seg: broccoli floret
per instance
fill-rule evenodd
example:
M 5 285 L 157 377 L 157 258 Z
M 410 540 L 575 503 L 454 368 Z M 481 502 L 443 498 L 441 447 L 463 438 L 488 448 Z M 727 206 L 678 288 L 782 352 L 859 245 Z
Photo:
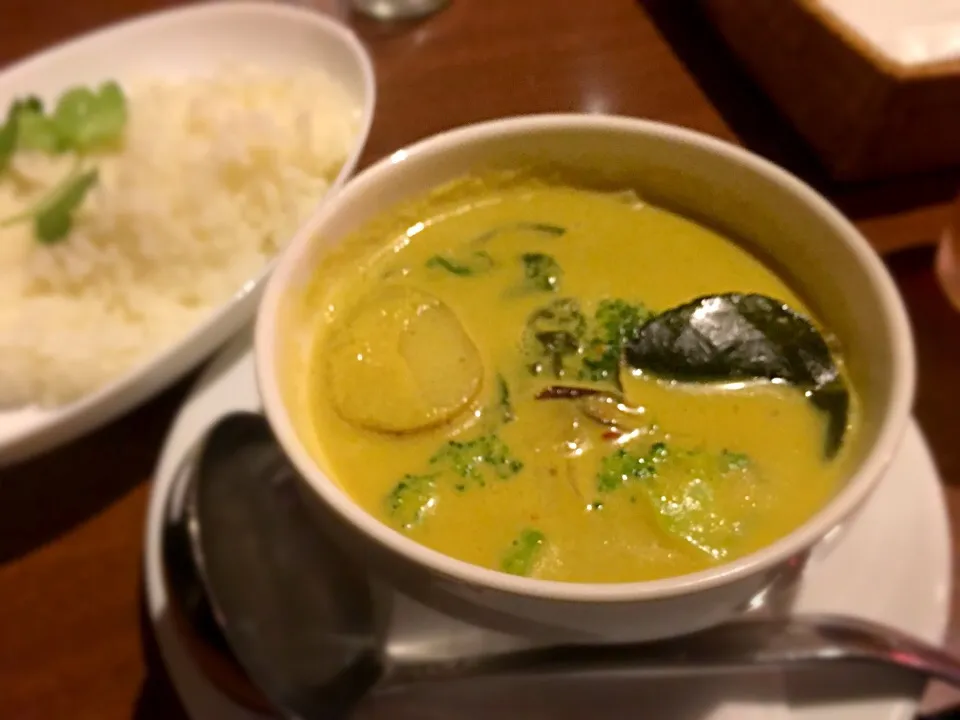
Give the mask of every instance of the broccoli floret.
M 652 317 L 652 313 L 642 304 L 632 304 L 620 299 L 604 299 L 599 304 L 594 315 L 591 339 L 586 344 L 581 372 L 582 379 L 599 382 L 609 381 L 619 385 L 619 367 L 623 345 L 636 330 Z
M 501 562 L 501 569 L 506 573 L 523 576 L 529 575 L 533 568 L 546 542 L 545 536 L 541 531 L 534 529 L 525 529 L 513 542 Z
M 633 480 L 650 478 L 656 474 L 656 469 L 652 461 L 646 457 L 634 453 L 624 448 L 620 448 L 613 453 L 603 458 L 597 476 L 597 487 L 600 492 L 607 492 L 615 490 Z
M 399 525 L 404 529 L 411 529 L 420 523 L 426 514 L 436 506 L 437 500 L 437 490 L 435 480 L 435 475 L 422 475 L 406 474 L 388 494 L 385 500 L 388 515 Z
M 491 475 L 499 479 L 506 479 L 515 475 L 524 467 L 522 461 L 511 456 L 509 448 L 496 434 L 488 434 L 469 441 L 448 441 L 429 461 L 432 466 L 447 467 L 460 477 L 471 480 L 481 486 L 485 485 L 487 476 Z
M 420 474 L 406 474 L 387 495 L 384 502 L 388 516 L 403 529 L 408 530 L 420 524 L 428 514 L 434 510 L 439 500 L 439 481 L 444 471 L 449 471 L 459 477 L 481 486 L 485 485 L 488 477 L 506 479 L 518 473 L 523 467 L 523 463 L 510 455 L 508 447 L 495 435 L 485 435 L 470 441 L 448 441 L 429 461 L 433 471 Z M 459 494 L 468 490 L 468 482 L 454 482 L 451 487 Z
M 670 462 L 669 470 L 680 469 L 710 478 L 725 476 L 733 472 L 742 473 L 749 472 L 752 466 L 751 460 L 746 454 L 725 450 L 718 455 L 701 450 L 680 450 L 672 453 L 665 442 L 655 442 L 649 448 L 646 454 L 640 454 L 622 447 L 602 459 L 597 478 L 597 486 L 600 491 L 609 491 L 614 490 L 634 479 L 651 479 L 659 477 L 662 464 Z
M 524 267 L 525 280 L 528 287 L 535 290 L 549 292 L 554 292 L 558 290 L 563 273 L 562 268 L 552 256 L 542 253 L 525 253 L 521 257 Z
M 743 453 L 730 451 L 724 448 L 720 456 L 721 468 L 726 471 L 739 470 L 744 470 L 750 467 L 751 462 L 749 456 Z
M 656 442 L 651 445 L 649 453 L 649 460 L 654 463 L 662 461 L 666 459 L 669 453 L 668 449 L 665 443 L 661 442 Z
M 621 299 L 604 299 L 598 304 L 594 318 L 598 331 L 606 341 L 611 342 L 625 339 L 636 328 L 644 323 L 652 317 L 652 313 L 641 303 L 633 304 Z

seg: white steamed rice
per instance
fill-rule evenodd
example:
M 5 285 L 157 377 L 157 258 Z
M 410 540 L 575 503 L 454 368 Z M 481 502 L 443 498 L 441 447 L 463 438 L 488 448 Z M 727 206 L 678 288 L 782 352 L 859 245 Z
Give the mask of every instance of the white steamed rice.
M 339 173 L 356 135 L 359 113 L 344 89 L 321 71 L 299 71 L 286 74 L 254 68 L 235 68 L 194 80 L 153 82 L 127 88 L 129 117 L 122 151 L 93 158 L 101 177 L 76 215 L 72 234 L 55 245 L 43 245 L 34 238 L 30 223 L 0 230 L 0 406 L 63 404 L 95 390 L 176 341 L 244 285 L 296 230 Z M 19 152 L 0 181 L 0 218 L 11 216 L 30 206 L 70 171 L 74 157 Z

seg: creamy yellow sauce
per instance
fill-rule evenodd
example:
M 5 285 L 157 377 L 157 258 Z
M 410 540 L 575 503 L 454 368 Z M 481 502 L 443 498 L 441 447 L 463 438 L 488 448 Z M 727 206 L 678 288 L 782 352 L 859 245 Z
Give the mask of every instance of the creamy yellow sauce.
M 577 299 L 589 327 L 599 302 L 616 298 L 659 312 L 703 295 L 735 291 L 765 293 L 806 314 L 804 303 L 775 274 L 737 244 L 700 225 L 630 197 L 530 181 L 502 184 L 470 178 L 434 197 L 393 210 L 346 242 L 342 250 L 321 267 L 304 301 L 314 308 L 312 351 L 300 387 L 306 412 L 296 422 L 327 472 L 372 516 L 427 546 L 477 565 L 547 579 L 580 582 L 624 582 L 676 576 L 728 561 L 770 543 L 808 519 L 834 492 L 845 469 L 846 453 L 824 460 L 824 418 L 793 388 L 761 382 L 725 388 L 669 383 L 636 373 L 621 373 L 624 407 L 616 427 L 596 421 L 597 412 L 611 409 L 598 400 L 534 399 L 547 386 L 565 384 L 617 390 L 612 384 L 586 381 L 574 367 L 558 380 L 549 368 L 533 375 L 527 324 L 532 313 L 560 298 Z M 522 254 L 547 254 L 561 269 L 549 278 L 528 279 Z M 845 443 L 857 431 L 855 397 Z

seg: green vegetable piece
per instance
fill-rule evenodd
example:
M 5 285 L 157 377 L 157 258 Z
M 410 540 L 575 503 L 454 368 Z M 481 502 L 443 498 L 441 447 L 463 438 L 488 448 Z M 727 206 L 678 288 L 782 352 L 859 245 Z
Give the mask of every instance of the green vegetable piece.
M 619 388 L 619 371 L 624 343 L 645 323 L 652 317 L 652 313 L 642 304 L 633 304 L 621 299 L 604 299 L 599 304 L 595 312 L 592 329 L 592 336 L 585 346 L 581 379 L 597 382 L 609 382 Z
M 595 320 L 598 335 L 609 342 L 620 341 L 630 336 L 642 325 L 652 317 L 652 313 L 641 303 L 631 303 L 621 299 L 608 299 L 601 300 L 595 312 Z
M 504 424 L 514 420 L 515 416 L 510 397 L 510 390 L 506 381 L 502 375 L 498 373 L 497 378 L 498 396 L 498 405 L 501 419 Z
M 18 117 L 18 130 L 17 149 L 38 151 L 52 154 L 64 150 L 64 145 L 60 137 L 56 126 L 52 119 L 44 115 L 42 110 L 32 109 L 25 109 Z
M 6 170 L 17 144 L 19 128 L 16 116 L 8 117 L 7 121 L 0 127 L 0 173 Z
M 636 454 L 625 448 L 619 448 L 611 454 L 603 458 L 597 476 L 597 489 L 601 492 L 611 492 L 635 480 L 644 480 L 653 477 L 657 472 L 654 462 L 649 458 Z
M 390 492 L 385 499 L 387 513 L 401 528 L 408 530 L 420 524 L 428 513 L 436 507 L 437 501 L 437 489 L 434 475 L 422 475 L 406 474 Z
M 563 227 L 546 223 L 532 222 L 516 222 L 497 227 L 487 231 L 473 238 L 470 242 L 473 244 L 482 244 L 487 242 L 499 235 L 509 232 L 527 231 L 557 237 L 563 236 L 567 230 Z
M 557 236 L 565 234 L 565 229 L 557 226 L 542 223 L 526 222 L 521 222 L 502 226 L 485 232 L 467 242 L 467 248 L 473 248 L 464 251 L 433 256 L 426 261 L 427 268 L 436 268 L 444 270 L 452 274 L 463 277 L 473 276 L 491 271 L 497 264 L 487 251 L 476 248 L 502 233 L 513 231 L 530 231 Z
M 16 99 L 9 108 L 5 122 L 0 128 L 0 172 L 4 171 L 9 164 L 10 159 L 21 141 L 22 130 L 21 121 L 26 114 L 42 113 L 42 102 L 34 96 Z
M 749 456 L 743 453 L 730 451 L 726 449 L 722 451 L 720 458 L 722 469 L 726 471 L 743 470 L 749 468 L 751 464 Z
M 762 379 L 781 381 L 800 388 L 814 405 L 827 415 L 824 451 L 826 458 L 834 457 L 842 444 L 849 411 L 849 396 L 826 342 L 810 321 L 779 301 L 762 295 L 731 293 L 701 297 L 663 313 L 645 323 L 625 346 L 625 359 L 632 367 L 661 376 L 685 382 L 723 382 Z
M 18 106 L 21 112 L 34 112 L 42 114 L 44 109 L 42 100 L 38 96 L 30 95 L 18 99 L 13 105 Z
M 68 90 L 60 98 L 52 116 L 45 116 L 42 102 L 34 96 L 18 99 L 9 109 L 6 122 L 0 129 L 0 171 L 6 168 L 14 151 L 18 148 L 53 153 L 67 150 L 84 151 L 114 142 L 120 137 L 127 118 L 126 100 L 118 84 L 110 81 L 102 84 L 96 91 L 81 87 Z M 58 242 L 67 236 L 72 228 L 74 213 L 98 179 L 97 169 L 72 174 L 55 187 L 36 207 L 0 222 L 0 227 L 32 219 L 37 240 L 46 244 Z
M 69 177 L 49 195 L 42 202 L 34 217 L 34 227 L 37 240 L 46 244 L 58 242 L 67 236 L 73 226 L 73 214 L 83 201 L 88 192 L 98 180 L 98 171 L 94 169 Z
M 496 434 L 488 434 L 469 441 L 450 440 L 436 452 L 429 461 L 432 466 L 449 469 L 458 476 L 473 481 L 481 487 L 485 485 L 488 477 L 504 480 L 514 476 L 522 470 L 524 463 L 511 455 L 508 447 Z
M 432 256 L 426 263 L 427 268 L 439 268 L 458 276 L 472 276 L 486 272 L 493 268 L 495 264 L 492 257 L 486 251 L 475 251 L 460 257 L 454 257 L 439 255 Z
M 577 361 L 586 327 L 586 321 L 577 301 L 571 298 L 562 298 L 534 311 L 528 318 L 524 332 L 523 345 L 530 372 L 534 375 L 549 373 L 558 379 L 566 376 L 570 371 L 572 362 Z
M 666 533 L 687 543 L 716 560 L 722 559 L 728 552 L 727 546 L 735 534 L 735 529 L 728 524 L 726 519 L 712 510 L 716 505 L 714 484 L 710 479 L 697 474 L 692 474 L 684 478 L 665 482 L 654 481 L 645 491 L 655 511 L 658 523 Z
M 745 454 L 725 450 L 720 453 L 670 448 L 663 442 L 652 443 L 645 455 L 622 448 L 603 459 L 598 476 L 598 490 L 602 493 L 630 486 L 629 503 L 636 503 L 638 495 L 646 499 L 653 511 L 657 525 L 667 536 L 708 555 L 715 560 L 724 558 L 756 511 L 753 502 L 758 477 L 749 458 Z M 722 514 L 716 511 L 719 505 L 725 508 Z M 597 509 L 595 501 L 588 509 Z
M 96 91 L 82 87 L 74 88 L 64 93 L 59 99 L 52 118 L 64 147 L 84 151 L 93 149 L 116 142 L 120 138 L 127 119 L 126 99 L 120 86 L 115 81 L 109 81 L 102 84 Z
M 506 573 L 521 576 L 528 576 L 532 572 L 546 542 L 546 537 L 541 531 L 534 529 L 524 529 L 513 542 L 501 562 L 501 569 Z
M 657 473 L 641 487 L 654 511 L 657 523 L 664 532 L 716 560 L 724 559 L 742 532 L 744 525 L 750 521 L 756 511 L 752 500 L 758 479 L 749 457 L 744 454 L 725 450 L 718 454 L 697 450 L 663 454 L 658 464 Z M 721 506 L 725 508 L 722 513 L 716 510 Z
M 524 268 L 526 285 L 533 290 L 549 292 L 556 292 L 559 288 L 563 272 L 561 267 L 552 256 L 542 253 L 524 253 L 521 257 Z

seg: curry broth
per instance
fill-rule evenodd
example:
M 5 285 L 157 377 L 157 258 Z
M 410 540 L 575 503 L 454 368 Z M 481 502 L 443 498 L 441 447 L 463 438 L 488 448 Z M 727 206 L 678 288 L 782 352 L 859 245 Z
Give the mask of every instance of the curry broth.
M 374 517 L 430 547 L 473 564 L 546 579 L 583 582 L 640 581 L 688 573 L 735 558 L 770 543 L 808 519 L 834 492 L 847 464 L 844 450 L 830 462 L 823 458 L 824 421 L 797 390 L 764 382 L 728 389 L 668 383 L 633 373 L 622 374 L 627 405 L 644 410 L 615 427 L 595 421 L 584 400 L 534 399 L 558 378 L 533 374 L 525 352 L 524 330 L 532 313 L 559 298 L 578 298 L 586 316 L 605 297 L 640 303 L 654 313 L 704 295 L 731 291 L 764 293 L 806 313 L 804 304 L 775 274 L 733 242 L 697 224 L 633 198 L 535 182 L 498 184 L 469 178 L 462 193 L 445 189 L 436 199 L 393 210 L 385 221 L 357 233 L 319 272 L 305 299 L 318 311 L 303 405 L 309 411 L 297 420 L 330 475 Z M 470 342 L 450 363 L 467 363 L 475 351 L 483 374 L 461 409 L 439 423 L 400 434 L 361 427 L 342 405 L 373 391 L 389 400 L 417 390 L 416 381 L 404 390 L 395 378 L 380 388 L 365 375 L 335 374 L 330 359 L 367 341 L 348 334 L 377 325 L 357 321 L 356 309 L 386 286 L 429 293 L 457 318 Z M 499 459 L 475 473 L 450 451 L 438 461 L 450 442 L 477 443 L 487 438 L 486 451 L 461 447 L 457 452 Z M 539 276 L 531 283 L 523 254 L 548 256 L 559 269 L 552 285 Z M 854 397 L 846 442 L 857 425 Z M 350 391 L 350 377 L 364 377 L 363 386 Z M 566 384 L 595 386 L 574 376 Z M 438 353 L 451 352 L 431 335 Z M 410 318 L 429 307 L 421 302 Z M 444 265 L 434 258 L 459 258 Z

